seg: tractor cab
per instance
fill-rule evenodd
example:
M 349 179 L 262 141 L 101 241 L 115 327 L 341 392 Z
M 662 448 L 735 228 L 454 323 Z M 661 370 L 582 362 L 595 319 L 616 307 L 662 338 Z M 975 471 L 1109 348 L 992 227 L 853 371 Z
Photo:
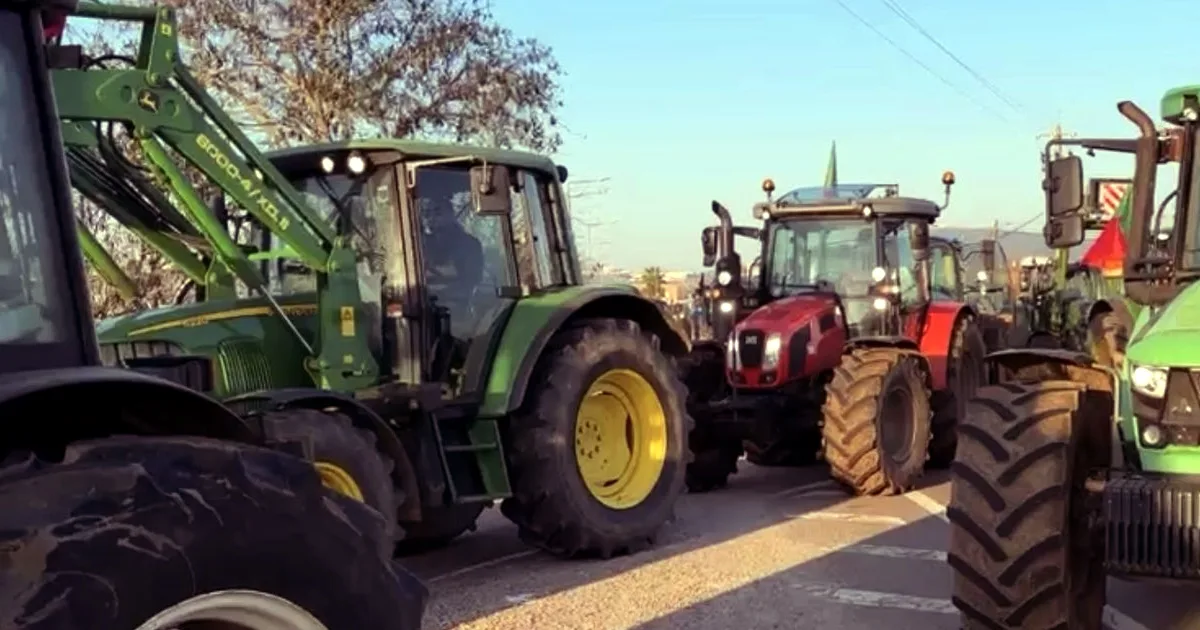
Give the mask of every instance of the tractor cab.
M 768 201 L 754 205 L 754 216 L 762 221 L 763 266 L 759 284 L 753 291 L 763 305 L 740 320 L 730 337 L 729 370 L 735 385 L 749 388 L 774 387 L 825 372 L 835 366 L 847 341 L 861 337 L 898 337 L 910 334 L 908 320 L 933 300 L 961 301 L 961 282 L 953 249 L 943 242 L 933 248 L 928 231 L 942 209 L 928 200 L 899 196 L 897 186 L 871 184 L 797 189 L 771 200 L 772 181 L 763 182 Z M 927 262 L 936 249 L 938 270 L 948 261 L 949 278 L 931 272 Z M 936 295 L 930 280 L 935 274 L 940 279 Z M 944 179 L 948 191 L 954 180 L 949 172 Z

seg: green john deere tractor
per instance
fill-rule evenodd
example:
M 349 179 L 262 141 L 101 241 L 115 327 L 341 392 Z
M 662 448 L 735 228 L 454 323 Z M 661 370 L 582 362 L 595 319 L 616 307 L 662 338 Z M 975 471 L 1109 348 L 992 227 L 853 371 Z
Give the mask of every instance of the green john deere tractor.
M 383 521 L 375 512 L 324 489 L 312 466 L 297 457 L 262 447 L 260 438 L 240 418 L 211 398 L 161 378 L 100 365 L 80 250 L 73 232 L 68 180 L 46 65 L 45 42 L 61 33 L 71 2 L 0 0 L 0 257 L 0 628 L 7 630 L 146 630 L 187 627 L 312 630 L 419 629 L 427 590 L 393 561 Z
M 1125 294 L 1139 306 L 1127 347 L 1101 348 L 1090 355 L 1070 351 L 1030 350 L 1001 353 L 991 358 L 1003 367 L 1004 381 L 981 390 L 963 427 L 948 514 L 953 526 L 949 562 L 956 572 L 954 598 L 967 629 L 1100 628 L 1107 576 L 1195 581 L 1200 575 L 1194 542 L 1200 531 L 1195 509 L 1200 499 L 1200 353 L 1199 286 L 1193 282 L 1200 274 L 1200 123 L 1200 85 L 1167 91 L 1160 107 L 1168 129 L 1157 131 L 1153 119 L 1131 102 L 1120 102 L 1119 111 L 1140 129 L 1138 139 L 1108 141 L 1110 149 L 1134 153 L 1136 160 L 1124 277 Z M 1078 157 L 1050 161 L 1047 175 L 1048 238 L 1058 244 L 1082 241 L 1082 168 Z M 1170 162 L 1179 164 L 1179 183 L 1155 210 L 1157 165 Z M 1173 219 L 1163 216 L 1173 200 Z
M 1015 311 L 1007 347 L 1058 348 L 1089 352 L 1097 336 L 1112 336 L 1119 327 L 1126 331 L 1131 327 L 1137 306 L 1124 300 L 1118 252 L 1113 260 L 1111 251 L 1113 232 L 1121 223 L 1120 215 L 1111 220 L 1113 206 L 1129 188 L 1129 179 L 1094 178 L 1088 181 L 1088 192 L 1076 212 L 1082 225 L 1081 234 L 1056 235 L 1047 233 L 1046 244 L 1053 250 L 1051 256 L 1027 256 L 1018 261 Z M 1044 163 L 1050 163 L 1051 149 L 1061 145 L 1083 146 L 1091 155 L 1097 151 L 1126 152 L 1129 140 L 1086 138 L 1052 140 L 1047 144 L 1043 157 Z M 1097 242 L 1090 247 L 1079 260 L 1071 261 L 1071 248 L 1079 245 L 1088 233 L 1098 234 Z M 1105 204 L 1107 199 L 1113 199 L 1114 204 Z
M 388 516 L 393 536 L 410 550 L 444 543 L 473 527 L 481 511 L 498 500 L 525 540 L 557 554 L 610 556 L 650 545 L 683 490 L 691 422 L 684 407 L 686 394 L 669 357 L 686 355 L 688 345 L 659 307 L 629 287 L 584 287 L 562 187 L 567 171 L 546 158 L 521 152 L 394 140 L 365 140 L 290 149 L 262 156 L 181 64 L 173 10 L 86 4 L 82 11 L 94 18 L 141 22 L 145 38 L 133 68 L 103 69 L 76 48 L 56 52 L 63 66 L 53 72 L 73 186 L 170 258 L 191 280 L 192 302 L 111 319 L 98 325 L 102 353 L 109 364 L 160 372 L 237 407 L 270 444 L 299 447 L 331 486 Z M 130 165 L 108 127 L 123 124 L 145 158 Z M 175 159 L 201 171 L 222 193 L 205 200 Z M 120 285 L 123 280 L 104 252 L 90 250 L 92 263 Z

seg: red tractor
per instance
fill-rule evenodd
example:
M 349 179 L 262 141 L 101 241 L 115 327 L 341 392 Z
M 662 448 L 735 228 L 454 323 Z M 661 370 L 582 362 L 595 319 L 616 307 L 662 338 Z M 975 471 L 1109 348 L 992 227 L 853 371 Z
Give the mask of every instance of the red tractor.
M 927 465 L 943 467 L 952 462 L 956 444 L 955 426 L 969 396 L 982 383 L 985 346 L 973 308 L 962 301 L 962 291 L 947 291 L 933 282 L 938 259 L 959 260 L 952 242 L 930 238 L 929 229 L 944 207 L 927 200 L 900 196 L 895 186 L 869 184 L 797 189 L 772 201 L 773 181 L 763 182 L 769 201 L 755 205 L 755 217 L 760 219 L 761 269 L 754 285 L 742 286 L 741 260 L 732 247 L 734 234 L 747 231 L 733 226 L 728 211 L 715 201 L 712 209 L 720 220 L 716 239 L 705 238 L 705 258 L 713 257 L 718 296 L 713 330 L 730 332 L 719 339 L 727 389 L 720 398 L 694 402 L 692 411 L 698 425 L 693 437 L 693 491 L 718 486 L 735 468 L 743 447 L 749 460 L 760 465 L 805 465 L 824 455 L 834 478 L 858 495 L 897 494 L 911 489 Z M 943 177 L 948 199 L 954 176 L 949 171 Z

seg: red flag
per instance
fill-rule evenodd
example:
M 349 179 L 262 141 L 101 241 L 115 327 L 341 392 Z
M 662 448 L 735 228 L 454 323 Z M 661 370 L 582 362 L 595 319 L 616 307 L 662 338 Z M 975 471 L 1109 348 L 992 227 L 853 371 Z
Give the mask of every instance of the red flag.
M 1085 265 L 1099 269 L 1104 272 L 1119 273 L 1123 271 L 1123 263 L 1126 251 L 1126 241 L 1122 233 L 1120 220 L 1116 217 L 1107 222 L 1095 241 L 1081 258 L 1081 262 Z

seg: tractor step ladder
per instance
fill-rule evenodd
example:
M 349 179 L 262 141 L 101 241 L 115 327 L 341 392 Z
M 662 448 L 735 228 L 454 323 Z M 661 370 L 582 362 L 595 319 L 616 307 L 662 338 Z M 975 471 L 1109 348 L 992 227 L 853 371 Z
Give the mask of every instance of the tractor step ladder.
M 511 496 L 511 487 L 507 472 L 498 419 L 444 416 L 434 413 L 432 425 L 442 456 L 443 471 L 454 503 L 471 503 L 501 499 Z M 464 493 L 463 482 L 478 485 L 473 481 L 455 477 L 452 471 L 472 470 L 478 470 L 478 481 L 482 486 L 483 492 Z M 468 457 L 474 465 L 461 465 Z

